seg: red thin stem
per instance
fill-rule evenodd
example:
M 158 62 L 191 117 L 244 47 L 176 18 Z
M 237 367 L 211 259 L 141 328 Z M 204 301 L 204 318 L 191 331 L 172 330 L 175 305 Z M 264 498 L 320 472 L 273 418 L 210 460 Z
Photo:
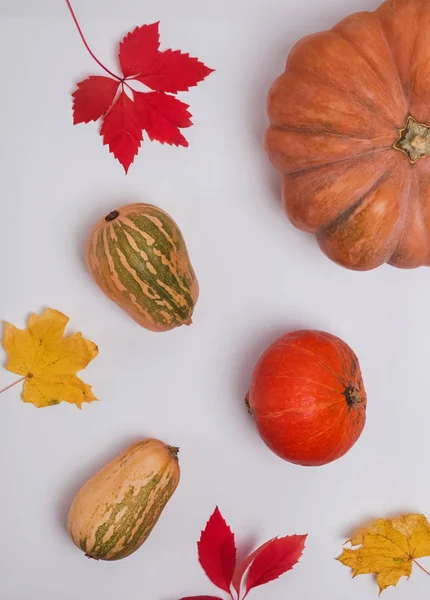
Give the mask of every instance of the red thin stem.
M 81 28 L 78 21 L 71 4 L 69 0 L 65 0 L 78 31 L 86 49 L 99 66 L 104 69 L 107 73 L 116 79 L 122 82 L 122 78 L 117 75 L 111 71 L 104 65 L 100 61 L 95 55 L 90 48 L 84 36 Z
M 428 575 L 430 576 L 430 572 L 428 571 L 414 559 L 413 558 L 413 562 L 423 571 Z
M 124 80 L 122 80 L 121 83 L 127 87 L 134 93 L 136 91 Z
M 26 380 L 26 377 L 22 377 L 22 378 L 18 380 L 6 387 L 0 390 L 0 394 L 8 390 L 18 384 Z

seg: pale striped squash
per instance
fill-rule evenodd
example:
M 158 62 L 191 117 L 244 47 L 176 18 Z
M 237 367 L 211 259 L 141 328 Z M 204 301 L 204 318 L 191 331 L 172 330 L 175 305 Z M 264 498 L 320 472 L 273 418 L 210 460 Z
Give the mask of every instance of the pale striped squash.
M 95 559 L 111 561 L 125 558 L 134 552 L 145 542 L 179 483 L 180 473 L 178 458 L 178 449 L 167 445 L 158 440 L 146 439 L 133 445 L 108 464 L 85 484 L 75 497 L 70 510 L 68 520 L 69 533 L 74 542 L 87 556 Z
M 189 325 L 199 293 L 199 287 L 181 231 L 169 215 L 157 207 L 146 204 L 130 204 L 112 212 L 97 223 L 88 240 L 86 256 L 88 268 L 95 281 L 108 297 L 121 307 L 140 325 L 152 331 L 168 331 L 184 324 Z

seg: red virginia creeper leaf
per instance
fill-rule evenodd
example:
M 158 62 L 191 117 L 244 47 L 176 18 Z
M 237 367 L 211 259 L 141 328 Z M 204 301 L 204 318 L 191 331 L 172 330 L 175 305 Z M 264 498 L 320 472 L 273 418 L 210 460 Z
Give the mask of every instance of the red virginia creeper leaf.
M 195 86 L 201 81 L 205 79 L 213 70 L 209 68 L 196 58 L 190 57 L 191 56 L 178 50 L 174 51 L 170 49 L 160 53 L 148 71 L 135 78 L 155 91 L 164 92 L 176 93 L 180 91 L 188 91 L 190 87 Z
M 188 106 L 171 96 L 167 96 L 156 92 L 148 93 L 135 92 L 134 97 L 136 107 L 139 113 L 139 121 L 142 128 L 145 129 L 151 141 L 155 140 L 172 145 L 188 147 L 188 143 L 184 136 L 180 133 L 178 127 L 188 127 L 191 123 L 189 118 L 191 115 L 187 110 Z
M 111 77 L 90 77 L 79 83 L 73 95 L 73 106 L 74 124 L 85 123 L 103 118 L 101 133 L 105 144 L 124 167 L 126 174 L 138 151 L 143 139 L 142 131 L 145 129 L 150 139 L 176 146 L 188 146 L 188 142 L 178 129 L 192 126 L 188 105 L 163 92 L 187 91 L 191 86 L 195 86 L 213 71 L 199 60 L 181 52 L 169 50 L 160 53 L 159 46 L 159 26 L 158 22 L 136 28 L 125 36 L 119 46 L 119 60 L 123 74 L 123 79 L 111 71 L 94 55 L 86 41 L 69 0 L 67 1 L 70 11 L 86 48 L 92 57 Z M 132 80 L 139 80 L 156 91 L 144 94 L 133 89 Z M 132 91 L 133 99 L 129 98 L 124 92 L 125 86 Z M 119 86 L 121 91 L 116 99 Z
M 307 536 L 305 535 L 294 535 L 281 538 L 276 538 L 265 548 L 258 554 L 252 563 L 248 573 L 246 585 L 246 594 L 253 588 L 260 586 L 276 579 L 289 570 L 291 570 L 301 557 Z
M 234 572 L 232 583 L 233 587 L 239 596 L 240 593 L 241 583 L 244 575 L 250 565 L 257 556 L 268 546 L 277 538 L 273 538 L 261 546 L 243 560 L 236 568 Z
M 171 123 L 177 127 L 182 128 L 190 127 L 193 123 L 190 119 L 192 115 L 188 110 L 189 105 L 179 100 L 175 97 L 170 95 L 158 92 L 150 92 L 142 94 L 145 98 L 145 103 L 148 104 L 161 115 L 168 119 Z
M 73 106 L 74 124 L 85 123 L 92 121 L 96 121 L 104 115 L 112 105 L 118 89 L 119 81 L 103 76 L 91 76 L 77 84 L 77 88 L 72 95 L 74 99 Z
M 146 71 L 152 66 L 159 53 L 159 22 L 138 27 L 126 35 L 120 44 L 119 49 L 119 60 L 124 77 L 130 77 L 137 76 Z
M 109 146 L 109 149 L 119 161 L 122 165 L 127 173 L 129 167 L 133 162 L 135 157 L 138 152 L 142 138 L 142 128 L 139 122 L 139 116 L 132 100 L 122 91 L 117 100 L 104 118 L 100 133 L 103 137 L 104 144 Z
M 234 535 L 225 521 L 217 506 L 205 528 L 198 543 L 198 548 L 199 560 L 201 565 L 211 582 L 219 588 L 229 593 L 236 563 L 236 551 Z

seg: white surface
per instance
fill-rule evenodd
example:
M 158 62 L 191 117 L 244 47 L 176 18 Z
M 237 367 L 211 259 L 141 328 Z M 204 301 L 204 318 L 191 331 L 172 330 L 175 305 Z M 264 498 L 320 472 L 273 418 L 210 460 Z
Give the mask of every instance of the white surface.
M 99 345 L 101 353 L 83 375 L 101 401 L 84 407 L 82 412 L 67 404 L 41 410 L 21 403 L 17 387 L 0 398 L 1 523 L 0 600 L 77 600 L 81 598 L 144 600 L 177 600 L 185 595 L 217 593 L 198 566 L 195 541 L 217 503 L 237 534 L 241 552 L 277 534 L 310 533 L 302 562 L 281 580 L 254 591 L 249 599 L 358 600 L 377 597 L 377 587 L 369 575 L 350 581 L 350 571 L 333 560 L 353 527 L 372 517 L 430 509 L 430 486 L 428 474 L 430 395 L 430 270 L 404 272 L 388 267 L 362 274 L 340 269 L 322 255 L 313 238 L 295 230 L 283 215 L 279 201 L 280 178 L 267 161 L 261 145 L 266 124 L 265 99 L 270 83 L 282 70 L 290 46 L 304 35 L 330 26 L 353 11 L 376 8 L 376 0 L 253 0 L 220 0 L 210 4 L 196 0 L 75 0 L 75 9 L 94 52 L 110 66 L 115 67 L 113 49 L 123 33 L 137 25 L 161 19 L 162 46 L 184 49 L 217 70 L 208 80 L 181 98 L 191 104 L 195 126 L 186 132 L 191 148 L 178 150 L 146 142 L 128 176 L 101 144 L 96 125 L 72 126 L 70 93 L 76 82 L 90 74 L 103 74 L 83 48 L 65 5 L 57 0 L 0 2 L 1 112 L 1 232 L 2 280 L 0 318 L 24 327 L 28 313 L 50 305 L 71 317 L 71 331 L 79 330 Z M 325 468 L 307 469 L 286 464 L 271 454 L 260 440 L 242 404 L 253 366 L 262 350 L 280 334 L 295 328 L 321 328 L 343 337 L 359 355 L 369 399 L 368 422 L 359 444 L 343 459 Z M 193 326 L 165 334 L 147 333 L 102 295 L 90 279 L 83 262 L 83 245 L 94 222 L 107 212 L 128 201 L 151 201 L 169 212 L 181 226 L 202 288 Z M 181 448 L 182 483 L 149 540 L 134 556 L 117 563 L 87 561 L 68 539 L 64 524 L 72 496 L 87 477 L 131 442 L 145 436 L 156 436 Z M 409 600 L 427 598 L 430 580 L 415 567 L 412 579 L 384 593 L 385 599 Z M 15 375 L 1 370 L 1 387 L 14 381 Z

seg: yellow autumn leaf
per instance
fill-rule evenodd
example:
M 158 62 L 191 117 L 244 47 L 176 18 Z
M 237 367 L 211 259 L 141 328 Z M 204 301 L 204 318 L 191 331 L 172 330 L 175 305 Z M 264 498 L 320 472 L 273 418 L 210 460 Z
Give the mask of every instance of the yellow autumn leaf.
M 47 308 L 42 315 L 31 314 L 27 329 L 21 330 L 6 321 L 4 328 L 3 344 L 8 356 L 7 370 L 23 376 L 24 384 L 22 395 L 22 401 L 32 403 L 39 408 L 57 404 L 62 401 L 76 404 L 80 409 L 84 402 L 91 402 L 96 400 L 91 388 L 77 377 L 76 373 L 86 367 L 98 354 L 98 348 L 94 343 L 83 338 L 81 333 L 64 338 L 64 333 L 69 320 L 63 313 Z
M 362 574 L 376 574 L 380 592 L 390 586 L 396 586 L 400 578 L 404 576 L 410 578 L 413 562 L 420 558 L 430 556 L 430 523 L 424 515 L 414 514 L 408 514 L 391 519 L 378 519 L 367 527 L 360 529 L 348 542 L 354 547 L 361 546 L 356 549 L 344 549 L 338 560 L 353 570 L 353 577 Z

